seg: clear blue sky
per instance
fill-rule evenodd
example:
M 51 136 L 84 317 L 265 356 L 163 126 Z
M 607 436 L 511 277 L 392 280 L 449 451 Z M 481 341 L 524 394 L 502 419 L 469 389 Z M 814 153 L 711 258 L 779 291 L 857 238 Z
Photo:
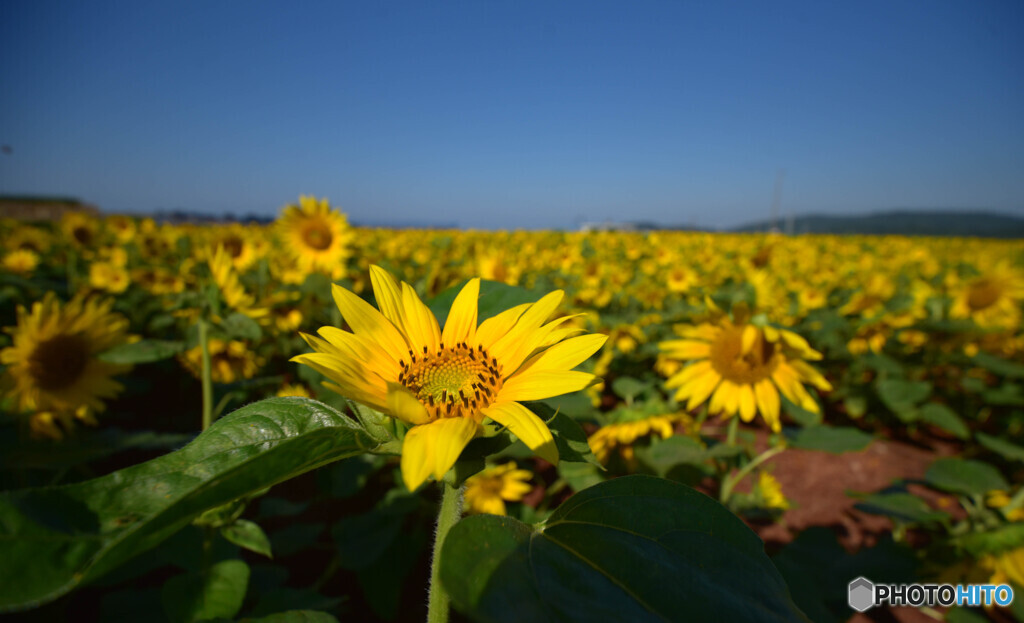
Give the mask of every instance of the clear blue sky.
M 895 207 L 979 207 L 1024 214 L 1024 2 L 1011 1 L 757 2 L 433 2 L 59 2 L 5 0 L 0 6 L 0 142 L 14 151 L 0 156 L 0 193 L 74 195 L 110 211 L 149 211 L 166 208 L 272 214 L 302 193 L 329 197 L 356 221 L 446 223 L 489 228 L 572 227 L 578 219 L 641 219 L 719 227 L 767 217 L 777 172 L 786 169 L 782 212 L 852 213 Z

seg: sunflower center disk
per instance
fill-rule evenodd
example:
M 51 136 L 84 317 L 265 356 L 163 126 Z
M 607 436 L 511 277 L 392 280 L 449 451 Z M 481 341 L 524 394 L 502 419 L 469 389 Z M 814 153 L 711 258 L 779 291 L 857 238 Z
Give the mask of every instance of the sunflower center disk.
M 317 250 L 324 250 L 330 247 L 333 240 L 332 232 L 327 227 L 322 224 L 312 224 L 303 231 L 303 241 L 310 247 Z
M 57 391 L 73 385 L 84 371 L 89 359 L 89 352 L 86 340 L 78 335 L 59 335 L 38 344 L 30 356 L 28 363 L 30 373 L 40 388 L 46 391 Z
M 981 278 L 971 284 L 969 288 L 967 300 L 968 305 L 972 310 L 977 311 L 983 310 L 991 306 L 997 302 L 1001 295 L 1001 290 L 998 283 L 988 278 Z
M 711 353 L 710 358 L 713 368 L 726 379 L 738 384 L 752 384 L 771 377 L 779 362 L 779 356 L 775 344 L 768 341 L 760 334 L 748 352 L 743 354 L 742 329 L 725 330 L 711 345 Z
M 480 410 L 492 404 L 502 384 L 498 361 L 480 347 L 473 348 L 464 343 L 455 345 L 446 347 L 443 343 L 437 353 L 409 353 L 410 361 L 401 360 L 402 371 L 399 376 L 399 382 L 411 391 L 426 408 L 432 419 L 444 417 L 469 417 L 478 414 Z

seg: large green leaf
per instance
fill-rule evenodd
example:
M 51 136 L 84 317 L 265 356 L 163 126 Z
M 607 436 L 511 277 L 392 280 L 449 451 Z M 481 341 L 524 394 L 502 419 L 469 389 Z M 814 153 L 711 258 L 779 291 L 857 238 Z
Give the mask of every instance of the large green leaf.
M 921 498 L 906 492 L 894 492 L 890 493 L 878 493 L 868 496 L 855 505 L 858 509 L 868 513 L 888 516 L 904 521 L 919 523 L 936 522 L 948 519 L 949 515 L 942 511 L 932 510 Z
M 983 446 L 989 450 L 998 454 L 1007 460 L 1016 461 L 1024 461 L 1024 448 L 1006 440 L 979 432 L 976 436 L 977 441 Z
M 165 613 L 172 623 L 191 623 L 195 621 L 234 617 L 241 608 L 247 590 L 250 573 L 250 569 L 245 562 L 236 559 L 223 561 L 215 564 L 204 572 L 189 572 L 172 578 L 163 585 L 162 598 Z
M 833 427 L 820 425 L 800 429 L 793 434 L 789 444 L 793 447 L 810 450 L 817 450 L 837 454 L 862 450 L 870 444 L 873 439 L 872 435 L 851 427 Z
M 109 363 L 122 364 L 137 364 L 153 362 L 169 358 L 184 350 L 185 344 L 179 341 L 155 340 L 142 340 L 138 342 L 123 344 L 100 354 L 98 358 Z
M 762 541 L 734 515 L 712 499 L 682 484 L 638 474 L 605 482 L 570 497 L 541 526 L 531 526 L 511 518 L 486 515 L 470 517 L 452 527 L 441 550 L 442 582 L 458 608 L 483 621 L 579 621 L 589 623 L 596 620 L 647 621 L 806 621 L 792 601 L 784 581 L 764 553 Z
M 521 304 L 535 302 L 540 299 L 542 295 L 517 286 L 513 286 L 493 281 L 481 280 L 480 295 L 478 302 L 478 322 L 485 320 L 501 312 Z M 445 290 L 427 302 L 428 306 L 437 318 L 439 324 L 443 326 L 449 312 L 452 303 L 467 281 L 463 281 Z
M 993 490 L 1004 490 L 1008 488 L 1007 482 L 996 468 L 990 465 L 979 461 L 967 460 L 955 457 L 937 459 L 926 471 L 925 479 L 930 485 L 943 490 L 970 495 L 980 495 Z
M 885 379 L 877 381 L 876 388 L 879 396 L 883 403 L 899 417 L 903 422 L 909 422 L 917 419 L 916 405 L 924 401 L 931 395 L 932 389 L 931 384 L 925 381 L 910 381 L 899 379 Z
M 55 599 L 82 583 L 94 579 L 177 532 L 202 512 L 263 489 L 333 461 L 374 449 L 376 445 L 353 420 L 318 402 L 301 398 L 272 398 L 243 408 L 219 420 L 183 449 L 97 479 L 60 487 L 14 491 L 0 496 L 0 610 L 24 609 Z

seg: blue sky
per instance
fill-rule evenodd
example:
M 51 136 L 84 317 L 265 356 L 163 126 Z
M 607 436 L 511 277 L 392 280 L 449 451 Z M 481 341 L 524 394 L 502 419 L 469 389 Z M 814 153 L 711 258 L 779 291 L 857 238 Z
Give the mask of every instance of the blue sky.
M 273 214 L 300 194 L 327 196 L 356 222 L 444 224 L 488 228 L 573 227 L 578 220 L 639 219 L 721 228 L 767 217 L 778 170 L 785 169 L 782 212 L 853 213 L 897 207 L 984 208 L 1024 214 L 1024 4 L 1017 2 L 533 2 L 53 2 L 9 0 L 0 5 L 0 142 L 13 150 L 0 156 L 0 194 L 72 194 L 112 212 L 180 208 L 202 211 Z

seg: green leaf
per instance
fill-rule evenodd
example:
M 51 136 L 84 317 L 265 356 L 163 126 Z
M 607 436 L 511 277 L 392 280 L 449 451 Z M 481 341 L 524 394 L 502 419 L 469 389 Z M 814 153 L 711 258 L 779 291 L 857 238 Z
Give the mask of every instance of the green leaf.
M 254 522 L 242 519 L 238 519 L 233 523 L 220 529 L 222 536 L 228 541 L 253 552 L 272 558 L 270 541 L 260 526 Z
M 782 395 L 782 406 L 785 413 L 802 427 L 808 427 L 820 425 L 823 421 L 823 417 L 821 411 L 815 413 L 793 403 Z
M 942 490 L 970 495 L 982 495 L 991 490 L 1005 490 L 1008 486 L 1007 482 L 996 468 L 983 462 L 963 459 L 955 457 L 941 458 L 932 463 L 925 475 L 925 480 L 931 485 Z
M 789 443 L 792 447 L 810 450 L 817 450 L 837 454 L 862 450 L 870 444 L 873 438 L 870 434 L 851 427 L 812 426 L 792 433 Z
M 641 381 L 631 377 L 624 376 L 615 379 L 612 383 L 612 391 L 621 398 L 629 402 L 651 389 L 652 385 L 651 383 Z
M 185 448 L 147 462 L 96 479 L 65 486 L 0 493 L 0 593 L 0 611 L 31 607 L 55 599 L 80 584 L 98 577 L 171 536 L 203 512 L 347 456 L 374 450 L 376 445 L 354 421 L 321 403 L 301 398 L 272 398 L 243 408 L 217 421 Z
M 998 454 L 1007 460 L 1024 462 L 1024 447 L 1019 446 L 1008 441 L 980 432 L 974 436 L 980 444 L 989 450 Z
M 98 355 L 99 360 L 115 364 L 135 364 L 148 363 L 167 359 L 183 351 L 185 347 L 184 342 L 163 340 L 142 340 L 137 342 L 119 345 Z
M 190 623 L 197 621 L 220 618 L 233 618 L 241 608 L 247 589 L 250 572 L 248 565 L 240 560 L 227 560 L 212 565 L 206 573 L 190 572 L 172 578 L 163 585 L 162 596 L 165 612 L 172 623 Z
M 172 433 L 158 433 L 150 431 L 128 432 L 113 427 L 101 430 L 91 431 L 83 430 L 75 437 L 63 440 L 59 445 L 59 452 L 55 452 L 55 446 L 52 441 L 10 440 L 5 439 L 0 445 L 0 464 L 6 469 L 44 469 L 59 470 L 96 460 L 127 450 L 162 450 L 182 446 L 193 439 L 195 435 Z
M 927 399 L 931 395 L 932 387 L 930 383 L 923 381 L 910 381 L 898 379 L 882 379 L 877 382 L 876 387 L 879 397 L 886 406 L 905 422 L 910 422 L 917 418 L 916 405 Z
M 979 352 L 971 360 L 973 364 L 980 366 L 998 375 L 1011 378 L 1024 378 L 1024 365 L 999 358 L 984 352 Z
M 980 557 L 987 554 L 996 554 L 1024 547 L 1024 523 L 1016 522 L 1003 525 L 994 530 L 987 532 L 978 532 L 968 533 L 956 539 L 956 543 L 975 557 Z
M 556 510 L 541 528 L 511 518 L 478 514 L 454 525 L 444 543 L 441 556 L 441 580 L 456 606 L 474 618 L 486 621 L 637 621 L 641 620 L 806 621 L 793 603 L 785 583 L 763 551 L 763 543 L 743 522 L 714 500 L 684 485 L 648 476 L 627 476 L 602 483 L 571 497 Z
M 230 338 L 253 341 L 257 341 L 261 339 L 262 335 L 262 330 L 257 322 L 253 319 L 239 312 L 235 312 L 228 316 L 220 323 L 220 327 Z
M 585 433 L 578 423 L 566 414 L 558 413 L 548 420 L 547 424 L 552 433 L 559 455 L 560 462 L 584 462 L 593 465 L 599 469 L 604 470 L 604 468 L 592 452 Z
M 541 298 L 541 294 L 527 290 L 523 288 L 489 280 L 481 280 L 480 295 L 478 303 L 478 323 L 483 321 L 517 305 L 536 302 Z M 467 281 L 465 280 L 447 289 L 428 301 L 427 305 L 437 318 L 439 325 L 443 326 L 447 318 L 451 305 Z
M 947 406 L 941 403 L 929 402 L 919 409 L 919 413 L 920 419 L 952 434 L 961 439 L 967 439 L 970 435 L 970 430 L 964 421 L 951 409 Z
M 699 465 L 709 458 L 708 450 L 699 442 L 689 437 L 680 435 L 675 435 L 662 440 L 652 440 L 650 447 L 637 449 L 637 456 L 659 475 L 663 477 L 679 464 Z
M 592 464 L 584 463 L 560 462 L 557 469 L 560 478 L 564 479 L 574 491 L 580 491 L 605 481 L 601 474 L 602 470 Z
M 898 492 L 900 493 L 881 493 L 870 495 L 855 505 L 856 508 L 868 513 L 883 515 L 909 522 L 922 523 L 945 520 L 950 517 L 947 513 L 930 509 L 925 501 L 915 495 L 908 493 Z

